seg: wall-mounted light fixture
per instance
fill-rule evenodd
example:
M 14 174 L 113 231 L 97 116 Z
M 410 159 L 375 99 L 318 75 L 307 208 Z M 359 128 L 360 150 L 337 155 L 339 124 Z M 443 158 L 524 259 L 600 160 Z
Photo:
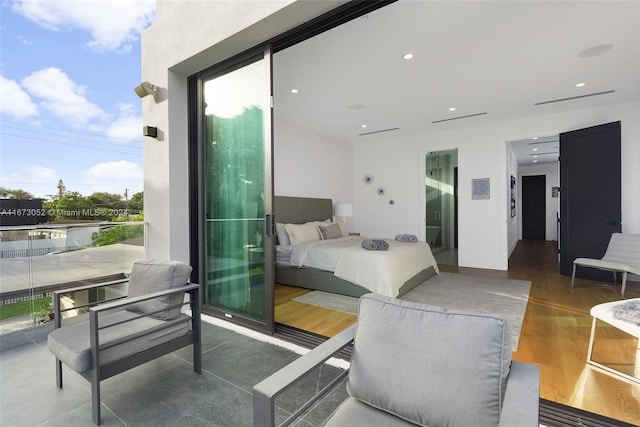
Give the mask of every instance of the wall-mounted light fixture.
M 145 126 L 143 126 L 143 135 L 148 137 L 157 138 L 158 134 L 158 131 L 157 127 Z
M 155 95 L 158 91 L 158 86 L 156 86 L 146 81 L 144 82 L 134 88 L 135 93 L 139 96 L 137 97 L 143 98 L 148 95 Z

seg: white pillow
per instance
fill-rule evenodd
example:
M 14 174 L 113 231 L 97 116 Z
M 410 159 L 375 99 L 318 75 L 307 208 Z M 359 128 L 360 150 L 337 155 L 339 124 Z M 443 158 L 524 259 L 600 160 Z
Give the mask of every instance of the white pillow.
M 310 223 L 306 223 L 304 224 L 286 224 L 285 228 L 289 236 L 290 242 L 293 246 L 301 243 L 312 241 L 321 240 L 320 234 L 317 225 Z
M 340 220 L 338 220 L 337 223 L 339 226 L 342 232 L 342 237 L 348 236 L 349 234 L 346 223 L 344 221 Z
M 291 244 L 288 233 L 287 234 L 286 227 L 285 229 L 286 224 L 276 222 L 276 233 L 279 245 L 287 246 Z

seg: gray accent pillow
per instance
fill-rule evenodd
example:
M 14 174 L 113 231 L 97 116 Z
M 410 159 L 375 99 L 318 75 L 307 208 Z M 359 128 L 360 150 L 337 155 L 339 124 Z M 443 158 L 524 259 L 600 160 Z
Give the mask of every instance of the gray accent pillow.
M 149 261 L 139 261 L 134 263 L 129 281 L 128 297 L 135 297 L 186 285 L 188 281 L 193 267 L 178 261 L 147 260 Z M 171 320 L 180 316 L 181 306 L 169 309 L 170 306 L 180 304 L 184 299 L 184 293 L 169 296 L 161 297 L 128 306 L 126 310 L 147 314 L 160 311 L 150 316 L 162 320 Z
M 343 237 L 342 231 L 339 224 L 335 223 L 328 226 L 320 225 L 319 227 L 323 240 L 332 239 Z
M 481 426 L 498 425 L 503 397 L 511 363 L 511 336 L 508 323 L 502 316 L 471 313 L 404 301 L 375 294 L 367 294 L 360 298 L 358 320 L 347 386 L 350 395 L 371 406 L 422 426 Z

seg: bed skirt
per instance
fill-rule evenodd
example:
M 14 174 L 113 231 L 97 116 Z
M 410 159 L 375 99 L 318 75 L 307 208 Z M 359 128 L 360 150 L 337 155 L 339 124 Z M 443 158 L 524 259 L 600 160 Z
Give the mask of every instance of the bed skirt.
M 333 275 L 333 272 L 310 268 L 300 268 L 293 266 L 286 266 L 276 265 L 276 272 L 275 283 L 280 284 L 333 293 L 355 297 L 359 297 L 371 291 L 363 287 L 337 277 Z M 432 266 L 423 270 L 405 282 L 401 287 L 399 291 L 399 296 L 404 294 L 429 278 L 437 274 Z

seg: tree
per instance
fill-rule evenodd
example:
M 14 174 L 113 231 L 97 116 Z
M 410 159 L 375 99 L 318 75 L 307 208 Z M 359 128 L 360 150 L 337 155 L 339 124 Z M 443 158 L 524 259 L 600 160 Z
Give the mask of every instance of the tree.
M 104 246 L 119 242 L 137 238 L 142 238 L 144 235 L 144 225 L 140 224 L 141 225 L 120 225 L 109 228 L 109 229 L 100 231 L 97 235 L 92 236 L 92 240 L 95 246 Z
M 129 210 L 134 213 L 141 212 L 143 211 L 144 199 L 144 194 L 143 192 L 139 192 L 134 194 L 133 194 L 130 200 L 129 201 Z
M 96 212 L 90 202 L 78 192 L 67 192 L 61 197 L 59 197 L 52 201 L 46 204 L 45 208 L 54 212 L 53 216 L 50 216 L 50 220 L 71 219 L 77 220 L 96 219 L 107 219 L 106 217 L 96 216 Z
M 120 209 L 125 209 L 125 203 L 123 200 L 121 195 L 112 193 L 102 192 L 95 192 L 87 198 L 93 206 L 101 208 Z
M 3 187 L 0 187 L 0 198 L 9 199 L 34 199 L 35 197 L 30 193 L 24 190 L 20 189 L 15 189 L 15 190 Z
M 66 187 L 63 182 L 61 178 L 58 182 L 57 189 L 58 187 L 58 197 L 61 198 L 63 197 L 66 192 Z

